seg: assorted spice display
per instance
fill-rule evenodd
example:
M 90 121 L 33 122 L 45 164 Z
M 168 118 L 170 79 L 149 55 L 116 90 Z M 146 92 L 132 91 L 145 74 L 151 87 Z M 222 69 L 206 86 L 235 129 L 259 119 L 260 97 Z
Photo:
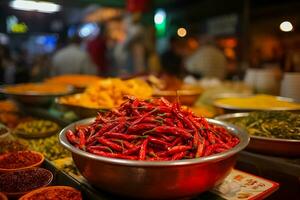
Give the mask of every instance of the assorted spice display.
M 39 162 L 43 159 L 41 155 L 35 152 L 29 151 L 19 151 L 17 152 L 12 152 L 4 154 L 0 156 L 0 168 L 5 169 L 16 169 L 31 166 Z
M 7 93 L 18 94 L 55 94 L 66 93 L 70 91 L 70 88 L 66 85 L 62 84 L 58 84 L 50 83 L 52 84 L 42 83 L 27 83 L 25 84 L 20 84 L 8 86 L 4 87 L 3 91 Z
M 51 172 L 45 169 L 39 168 L 31 168 L 33 169 L 29 169 L 11 172 L 0 175 L 0 191 L 4 192 L 5 193 L 18 193 L 27 192 L 35 189 L 40 187 L 48 185 L 51 181 L 53 176 Z
M 68 130 L 66 135 L 69 142 L 78 148 L 84 151 L 101 156 L 116 158 L 135 160 L 146 160 L 150 161 L 163 160 L 177 160 L 189 158 L 197 158 L 223 152 L 234 147 L 239 143 L 239 139 L 230 133 L 224 128 L 208 123 L 206 119 L 202 117 L 197 117 L 189 110 L 182 108 L 178 102 L 172 103 L 163 98 L 143 100 L 127 95 L 125 102 L 116 109 L 113 109 L 109 112 L 105 114 L 99 114 L 93 123 L 88 125 L 81 125 L 77 126 L 75 131 Z
M 219 99 L 215 101 L 215 104 L 218 105 L 226 107 L 230 107 L 244 109 L 266 110 L 273 109 L 300 109 L 300 104 L 287 101 L 284 100 L 275 96 L 267 95 L 253 95 L 255 96 L 247 97 L 236 97 Z
M 97 83 L 90 86 L 86 89 L 84 93 L 67 96 L 59 98 L 59 103 L 64 104 L 83 107 L 99 109 L 104 108 L 112 108 L 120 105 L 124 101 L 123 98 L 124 95 L 133 95 L 143 99 L 151 97 L 152 93 L 152 88 L 144 81 L 140 79 L 120 80 L 122 79 L 113 78 L 111 79 L 104 79 L 97 82 Z
M 228 121 L 238 126 L 242 127 L 246 129 L 250 135 L 268 137 L 272 138 L 291 139 L 300 140 L 300 116 L 299 114 L 283 111 L 261 111 L 259 112 L 251 112 L 248 116 L 244 117 L 228 119 Z
M 15 130 L 15 132 L 24 136 L 31 137 L 35 137 L 48 135 L 47 133 L 52 134 L 58 131 L 59 129 L 59 127 L 57 123 L 47 120 L 32 120 L 30 121 L 19 123 Z
M 71 187 L 65 186 L 48 186 L 50 187 L 46 187 L 35 190 L 27 194 L 20 198 L 20 200 L 46 200 L 44 199 L 51 200 L 58 200 L 56 199 L 63 200 L 82 200 L 82 197 L 81 192 Z

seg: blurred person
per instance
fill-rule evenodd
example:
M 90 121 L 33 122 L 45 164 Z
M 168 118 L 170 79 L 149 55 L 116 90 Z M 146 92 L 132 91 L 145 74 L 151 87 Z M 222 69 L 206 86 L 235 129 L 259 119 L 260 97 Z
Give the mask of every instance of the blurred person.
M 30 67 L 28 61 L 28 53 L 26 49 L 18 49 L 17 52 L 16 65 L 16 69 L 15 82 L 17 83 L 21 83 L 28 82 L 30 78 Z
M 294 43 L 293 44 L 292 48 L 286 53 L 286 57 L 284 67 L 284 71 L 287 72 L 300 72 L 300 42 L 298 41 Z
M 12 59 L 10 51 L 8 47 L 6 46 L 0 46 L 0 73 L 1 71 L 0 79 L 0 83 L 8 84 L 12 84 L 16 82 L 15 81 L 16 67 L 13 59 Z
M 121 57 L 125 63 L 126 68 L 129 73 L 136 74 L 140 74 L 144 72 L 145 72 L 147 63 L 146 54 L 145 39 L 145 30 L 143 26 L 141 25 L 140 20 L 141 15 L 137 13 L 131 15 L 126 18 L 125 19 L 125 24 L 126 36 L 125 41 L 121 44 L 121 48 L 117 47 L 118 53 Z
M 93 62 L 96 66 L 98 71 L 98 74 L 105 75 L 109 74 L 108 73 L 107 62 L 107 45 L 106 30 L 104 25 L 101 25 L 100 27 L 100 31 L 98 35 L 87 42 L 87 50 Z
M 34 59 L 34 60 L 32 68 L 30 73 L 31 81 L 36 82 L 42 81 L 49 76 L 49 72 L 51 68 L 50 64 L 51 62 L 48 55 L 47 54 L 43 54 L 38 56 Z
M 180 39 L 176 36 L 172 36 L 170 39 L 170 42 L 169 47 L 161 56 L 162 72 L 165 73 L 172 75 L 178 76 L 182 76 L 184 71 L 183 58 L 181 54 L 182 46 Z
M 189 57 L 187 59 L 185 64 L 186 68 L 187 71 L 197 76 L 204 77 L 211 77 L 218 78 L 222 80 L 226 77 L 226 73 L 227 63 L 226 58 L 223 52 L 218 48 L 216 46 L 215 42 L 212 37 L 206 36 L 208 37 L 203 38 L 203 41 L 202 46 L 200 43 L 200 48 L 193 54 Z
M 88 54 L 80 48 L 81 40 L 77 34 L 70 39 L 70 43 L 65 47 L 62 48 L 55 53 L 52 59 L 52 66 L 51 73 L 50 73 L 52 76 L 66 74 L 96 74 L 97 72 L 96 66 L 93 64 Z

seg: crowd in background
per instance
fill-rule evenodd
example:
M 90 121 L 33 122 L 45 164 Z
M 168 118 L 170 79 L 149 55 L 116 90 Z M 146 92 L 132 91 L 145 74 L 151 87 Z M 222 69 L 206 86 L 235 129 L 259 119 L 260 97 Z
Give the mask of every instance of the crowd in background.
M 164 73 L 179 77 L 187 75 L 192 75 L 197 78 L 204 77 L 212 77 L 220 79 L 227 79 L 239 74 L 238 66 L 236 64 L 232 67 L 229 60 L 224 54 L 217 44 L 214 38 L 207 36 L 201 38 L 201 41 L 197 36 L 193 38 L 196 44 L 191 47 L 189 38 L 181 38 L 176 35 L 169 37 L 168 45 L 163 52 L 159 54 L 155 45 L 155 32 L 153 27 L 146 27 L 141 25 L 136 18 L 132 18 L 125 23 L 125 36 L 118 41 L 109 35 L 106 29 L 105 24 L 101 24 L 101 31 L 93 37 L 83 40 L 76 33 L 66 41 L 64 45 L 57 44 L 56 50 L 50 54 L 42 54 L 36 55 L 33 59 L 29 57 L 26 49 L 10 49 L 9 46 L 0 46 L 0 83 L 8 84 L 35 81 L 40 81 L 47 77 L 52 76 L 66 74 L 93 74 L 103 76 L 121 76 L 119 77 L 147 74 L 160 74 Z M 299 51 L 295 51 L 288 56 L 278 55 L 274 51 L 274 59 L 264 61 L 258 48 L 251 56 L 249 61 L 250 67 L 259 68 L 263 66 L 277 65 L 284 71 L 299 71 L 300 61 Z

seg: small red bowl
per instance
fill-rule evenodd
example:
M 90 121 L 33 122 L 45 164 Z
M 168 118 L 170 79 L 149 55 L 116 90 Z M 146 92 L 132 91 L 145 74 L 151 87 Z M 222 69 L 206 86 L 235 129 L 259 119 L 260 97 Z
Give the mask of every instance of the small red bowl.
M 35 190 L 34 190 L 27 194 L 21 197 L 19 200 L 24 200 L 33 199 L 34 196 L 40 195 L 54 200 L 61 196 L 62 194 L 64 195 L 68 195 L 68 198 L 74 200 L 82 200 L 82 197 L 81 192 L 71 187 L 67 186 L 48 186 L 50 187 L 45 187 Z M 49 196 L 50 193 L 52 198 L 49 198 L 50 194 Z
M 6 195 L 0 192 L 0 200 L 8 200 L 8 199 Z
M 53 179 L 53 173 L 48 170 L 41 168 L 30 168 L 32 169 L 28 169 L 16 171 L 11 172 L 0 175 L 0 189 L 7 197 L 12 198 L 18 198 L 25 194 L 37 189 L 50 185 Z M 27 186 L 27 188 L 23 191 L 16 191 L 17 187 L 18 183 L 20 185 Z M 7 180 L 8 184 L 4 185 L 2 185 L 5 180 Z M 10 185 L 13 189 L 7 189 Z
M 43 163 L 44 159 L 44 155 L 38 152 L 32 151 L 16 151 L 18 152 L 13 152 L 7 153 L 0 155 L 0 174 L 16 171 L 21 170 L 27 169 L 35 167 L 38 167 Z M 26 155 L 27 159 L 28 157 L 37 156 L 40 158 L 36 160 L 37 161 L 29 165 L 23 166 L 22 167 L 10 168 L 1 167 L 1 163 L 3 163 L 7 164 L 7 160 L 6 159 L 11 156 L 13 159 L 14 160 L 17 162 L 19 161 L 18 159 L 18 155 L 22 155 L 20 154 Z

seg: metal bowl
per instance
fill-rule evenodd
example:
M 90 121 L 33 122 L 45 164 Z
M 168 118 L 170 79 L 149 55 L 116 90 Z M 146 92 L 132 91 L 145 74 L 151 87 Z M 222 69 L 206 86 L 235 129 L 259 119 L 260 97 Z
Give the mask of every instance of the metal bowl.
M 5 90 L 5 86 L 4 86 L 0 88 L 0 92 L 9 98 L 13 99 L 14 100 L 22 105 L 37 106 L 45 106 L 52 102 L 55 98 L 56 97 L 68 95 L 73 93 L 74 91 L 74 87 L 70 86 L 68 86 L 68 90 L 65 92 L 58 93 L 44 94 L 32 92 L 16 93 L 9 92 Z
M 180 101 L 183 105 L 187 105 L 189 106 L 194 104 L 198 98 L 202 93 L 202 91 L 198 90 L 163 90 L 159 91 L 154 91 L 152 96 L 155 97 L 163 97 L 167 99 L 167 100 L 171 102 L 175 101 L 177 97 L 181 100 Z
M 94 117 L 73 123 L 66 127 L 60 132 L 59 139 L 62 145 L 72 152 L 73 159 L 77 167 L 81 173 L 92 185 L 117 195 L 126 196 L 131 198 L 144 199 L 172 199 L 196 196 L 198 194 L 210 189 L 223 181 L 235 164 L 237 153 L 247 146 L 249 138 L 246 132 L 232 125 L 227 125 L 226 123 L 211 119 L 207 119 L 211 123 L 222 126 L 240 138 L 240 143 L 233 148 L 225 152 L 201 158 L 175 161 L 134 161 L 121 159 L 117 159 L 99 156 L 85 152 L 76 148 L 67 141 L 66 134 L 67 130 L 74 130 L 75 125 L 84 124 L 88 124 L 94 121 Z
M 256 136 L 250 135 L 251 140 L 250 141 L 249 145 L 247 146 L 247 150 L 251 151 L 270 155 L 283 156 L 300 156 L 300 140 L 287 139 L 273 138 L 264 137 L 260 136 Z M 231 119 L 237 118 L 246 117 L 250 114 L 248 113 L 237 113 L 233 114 L 227 114 L 218 116 L 214 119 L 225 121 Z
M 60 106 L 60 107 L 69 111 L 73 111 L 80 119 L 83 119 L 98 116 L 96 115 L 100 112 L 106 112 L 110 109 L 106 108 L 92 108 L 80 106 L 78 104 L 78 106 L 65 103 L 61 103 L 59 100 L 59 98 L 56 98 L 55 101 L 56 104 Z
M 217 99 L 225 98 L 232 97 L 239 97 L 243 98 L 252 96 L 250 95 L 237 95 L 235 96 L 221 96 L 218 98 L 217 97 L 213 103 L 213 104 L 215 107 L 223 109 L 225 113 L 231 113 L 242 112 L 261 111 L 290 111 L 299 112 L 300 110 L 299 108 L 281 107 L 271 107 L 264 109 L 258 108 L 254 108 L 248 107 L 250 108 L 243 107 L 233 106 L 217 102 Z M 294 99 L 286 97 L 277 96 L 276 98 L 279 100 L 289 102 L 295 102 Z

